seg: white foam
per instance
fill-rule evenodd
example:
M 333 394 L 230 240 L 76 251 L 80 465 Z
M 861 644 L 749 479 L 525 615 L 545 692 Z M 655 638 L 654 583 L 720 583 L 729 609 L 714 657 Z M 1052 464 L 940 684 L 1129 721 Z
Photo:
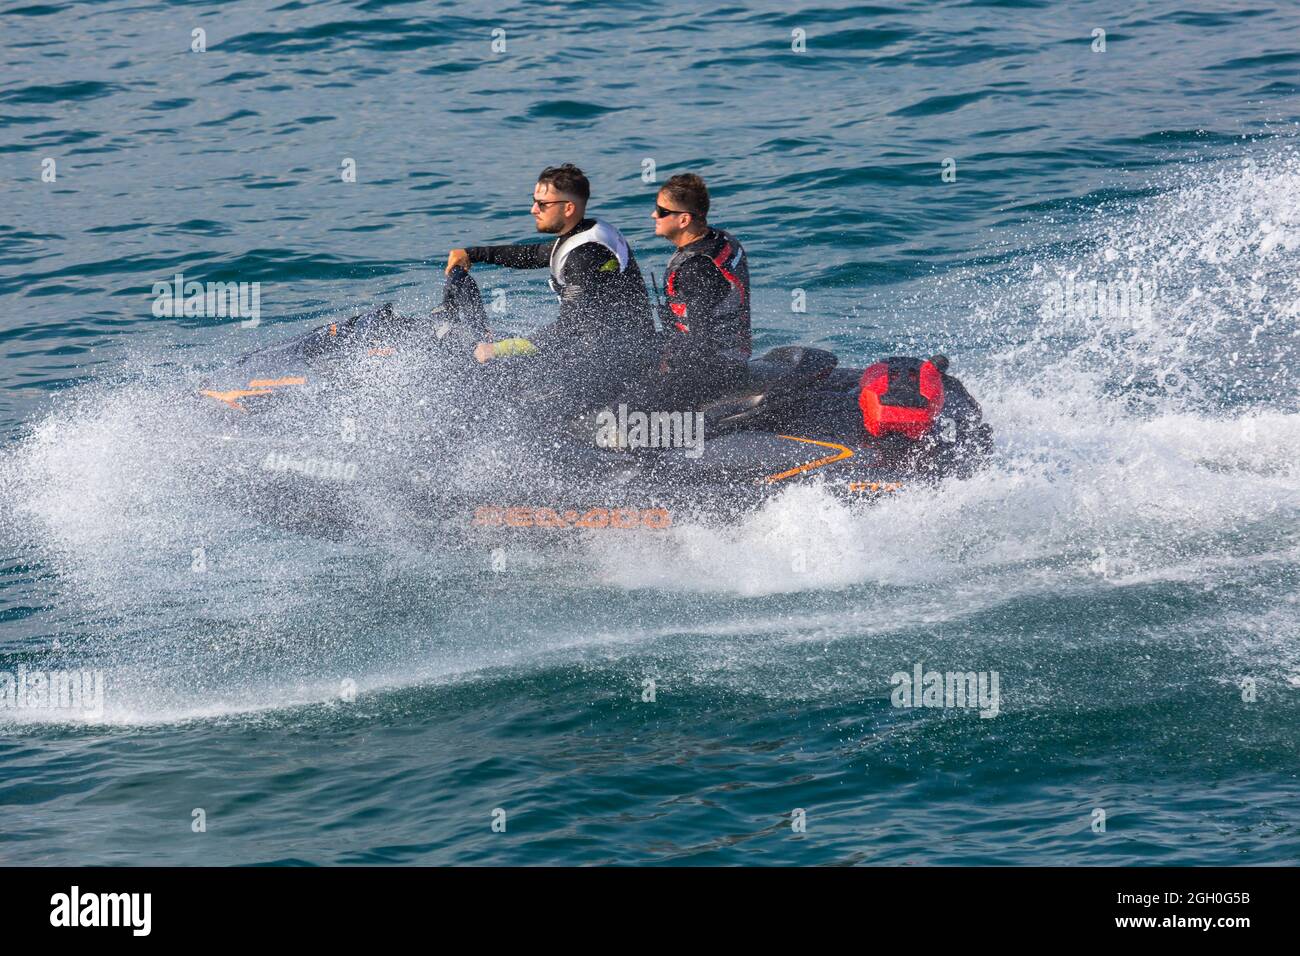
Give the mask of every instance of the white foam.
M 1098 214 L 1079 231 L 1084 251 L 1071 258 L 1024 262 L 1016 280 L 989 282 L 980 292 L 971 338 L 998 344 L 984 353 L 955 354 L 953 367 L 980 401 L 995 432 L 996 457 L 985 473 L 882 497 L 870 507 L 848 504 L 816 486 L 795 487 L 732 525 L 679 522 L 662 533 L 579 535 L 572 549 L 529 564 L 515 585 L 465 583 L 473 559 L 453 553 L 413 557 L 399 591 L 379 598 L 359 567 L 398 548 L 404 523 L 381 495 L 358 496 L 376 534 L 343 547 L 268 532 L 235 515 L 224 495 L 189 466 L 207 440 L 166 375 L 85 386 L 65 394 L 29 435 L 0 455 L 0 530 L 15 549 L 35 551 L 54 571 L 55 614 L 120 681 L 106 721 L 148 723 L 317 705 L 337 699 L 337 682 L 311 663 L 355 679 L 361 697 L 413 684 L 435 684 L 592 652 L 616 654 L 689 635 L 703 645 L 691 661 L 710 674 L 769 660 L 754 642 L 773 648 L 879 637 L 917 626 L 954 624 L 1004 603 L 1157 583 L 1227 582 L 1270 568 L 1279 581 L 1294 570 L 1300 523 L 1300 404 L 1294 367 L 1300 309 L 1300 169 L 1293 148 L 1256 146 L 1250 161 L 1187 171 L 1161 196 Z M 1045 318 L 1039 311 L 1044 279 L 1151 279 L 1161 291 L 1151 315 Z M 568 624 L 534 622 L 548 599 L 597 594 Z M 409 622 L 385 629 L 349 612 L 373 606 L 382 621 L 398 613 L 454 633 L 430 642 Z M 512 621 L 490 615 L 501 586 L 533 589 L 538 607 L 511 603 Z M 674 603 L 705 596 L 719 613 L 688 624 L 673 616 Z M 408 386 L 396 366 L 375 377 L 380 408 Z M 1266 626 L 1294 635 L 1300 607 L 1279 602 Z M 191 549 L 202 545 L 216 573 L 202 580 L 190 573 Z M 250 676 L 241 690 L 223 683 L 222 675 L 241 669 Z M 646 594 L 663 605 L 663 613 L 636 616 Z M 600 612 L 614 608 L 622 623 L 611 627 Z M 1294 669 L 1294 656 L 1278 653 L 1274 663 Z

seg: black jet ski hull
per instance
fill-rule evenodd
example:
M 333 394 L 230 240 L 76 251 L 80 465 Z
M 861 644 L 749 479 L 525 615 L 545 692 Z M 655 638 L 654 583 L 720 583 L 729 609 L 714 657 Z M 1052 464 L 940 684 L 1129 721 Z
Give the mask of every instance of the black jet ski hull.
M 385 308 L 243 357 L 201 394 L 213 414 L 213 460 L 203 464 L 203 475 L 229 499 L 273 524 L 330 535 L 348 535 L 385 526 L 407 533 L 476 535 L 660 532 L 682 522 L 732 520 L 794 485 L 814 483 L 843 498 L 864 502 L 977 470 L 991 451 L 991 436 L 977 405 L 943 361 L 946 402 L 933 431 L 921 439 L 867 435 L 856 401 L 861 369 L 837 369 L 834 356 L 821 350 L 792 347 L 773 350 L 751 364 L 750 385 L 699 410 L 707 426 L 695 447 L 599 448 L 589 428 L 531 422 L 522 427 L 509 398 L 495 404 L 480 391 L 448 415 L 446 396 L 468 395 L 482 375 L 459 331 L 434 321 L 411 320 Z M 394 362 L 417 387 L 396 398 L 382 390 L 374 402 L 362 401 Z M 422 419 L 417 396 L 436 391 L 442 400 L 436 423 Z M 387 415 L 402 411 L 401 427 L 385 427 Z

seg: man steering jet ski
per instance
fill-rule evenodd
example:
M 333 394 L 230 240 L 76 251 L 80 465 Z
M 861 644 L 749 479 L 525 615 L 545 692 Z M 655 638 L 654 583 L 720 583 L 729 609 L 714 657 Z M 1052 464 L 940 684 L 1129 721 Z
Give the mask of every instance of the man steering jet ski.
M 610 399 L 647 373 L 655 337 L 647 290 L 631 247 L 618 229 L 603 220 L 586 217 L 591 183 L 575 164 L 543 169 L 534 188 L 532 211 L 538 232 L 558 235 L 552 243 L 524 243 L 451 249 L 445 270 L 448 276 L 444 300 L 483 337 L 473 352 L 480 364 L 507 356 L 536 353 L 544 366 L 549 399 L 562 410 L 594 407 Z M 481 300 L 468 271 L 475 262 L 521 269 L 550 268 L 550 286 L 561 301 L 557 320 L 527 338 L 490 342 Z

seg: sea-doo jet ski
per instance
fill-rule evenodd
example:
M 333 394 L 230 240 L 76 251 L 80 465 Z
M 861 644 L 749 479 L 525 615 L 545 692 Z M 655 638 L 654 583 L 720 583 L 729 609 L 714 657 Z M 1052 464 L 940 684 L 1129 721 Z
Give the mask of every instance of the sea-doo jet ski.
M 386 520 L 409 529 L 661 529 L 685 518 L 727 518 L 797 483 L 814 482 L 837 494 L 864 500 L 922 483 L 973 473 L 991 450 L 991 431 L 945 357 L 887 357 L 865 368 L 840 368 L 829 351 L 803 346 L 777 347 L 749 363 L 748 384 L 689 413 L 607 407 L 575 421 L 549 419 L 535 356 L 478 364 L 471 355 L 478 335 L 445 306 L 429 316 L 404 315 L 385 305 L 239 358 L 200 393 L 215 418 L 211 430 L 219 461 L 204 463 L 204 475 L 230 497 L 281 525 L 335 531 Z

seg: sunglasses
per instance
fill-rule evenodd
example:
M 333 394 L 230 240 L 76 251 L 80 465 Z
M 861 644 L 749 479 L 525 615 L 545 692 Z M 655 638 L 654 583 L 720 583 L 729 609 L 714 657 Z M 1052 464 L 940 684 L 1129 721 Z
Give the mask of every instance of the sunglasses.
M 534 197 L 531 202 L 544 210 L 547 206 L 563 203 L 570 202 L 573 201 L 564 199 L 547 201 L 539 200 Z
M 654 209 L 654 213 L 657 218 L 663 218 L 670 215 L 693 214 L 686 210 L 672 210 L 661 206 L 656 203 Z

